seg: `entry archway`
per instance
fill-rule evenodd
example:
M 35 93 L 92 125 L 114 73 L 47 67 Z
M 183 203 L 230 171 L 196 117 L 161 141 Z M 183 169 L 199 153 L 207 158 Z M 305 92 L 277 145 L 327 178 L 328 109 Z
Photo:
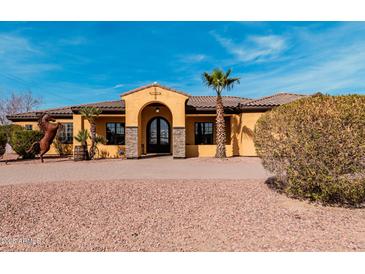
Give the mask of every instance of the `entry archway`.
M 142 155 L 146 153 L 146 123 L 154 116 L 163 116 L 170 123 L 170 139 L 170 150 L 172 153 L 174 158 L 185 158 L 186 148 L 185 137 L 185 104 L 189 97 L 188 94 L 165 87 L 155 83 L 122 94 L 122 98 L 125 107 L 126 151 L 127 158 L 132 159 L 138 158 Z M 152 106 L 158 104 L 162 105 L 168 109 L 168 118 L 162 113 L 162 107 L 160 114 L 157 107 L 157 105 L 153 110 Z M 155 113 L 152 115 L 150 111 L 151 116 L 147 115 L 148 109 Z
M 172 139 L 173 119 L 172 114 L 169 108 L 165 105 L 160 103 L 155 102 L 144 106 L 140 114 L 140 125 L 139 127 L 140 131 L 141 153 L 143 155 L 153 153 L 153 154 L 164 153 L 164 154 L 173 152 Z

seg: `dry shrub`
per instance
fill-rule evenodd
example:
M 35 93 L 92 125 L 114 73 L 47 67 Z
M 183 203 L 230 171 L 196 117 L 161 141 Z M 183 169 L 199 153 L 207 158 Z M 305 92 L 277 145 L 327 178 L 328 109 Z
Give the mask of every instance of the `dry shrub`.
M 8 139 L 6 134 L 5 133 L 0 131 L 0 158 L 5 154 L 6 150 L 7 139 Z
M 264 167 L 276 175 L 276 178 L 284 192 L 292 196 L 330 203 L 352 205 L 357 205 L 365 203 L 365 96 L 357 95 L 339 96 L 319 95 L 308 97 L 274 109 L 266 113 L 258 120 L 255 130 L 255 144 L 258 155 L 262 158 Z
M 63 143 L 60 137 L 58 136 L 54 139 L 53 144 L 58 154 L 62 157 L 62 156 L 71 155 L 73 151 L 73 149 L 72 144 L 67 144 Z
M 43 136 L 43 135 L 40 131 L 28 130 L 18 130 L 13 132 L 10 139 L 10 143 L 14 151 L 24 159 L 31 159 L 35 158 L 35 154 L 36 155 L 34 151 L 30 152 L 28 152 L 29 148 L 31 147 L 34 142 L 38 142 Z

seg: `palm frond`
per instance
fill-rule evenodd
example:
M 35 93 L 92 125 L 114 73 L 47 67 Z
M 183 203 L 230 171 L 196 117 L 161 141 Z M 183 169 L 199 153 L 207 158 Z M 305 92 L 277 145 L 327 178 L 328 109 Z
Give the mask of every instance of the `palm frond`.
M 94 107 L 82 107 L 80 110 L 80 114 L 86 119 L 90 122 L 92 122 L 96 120 L 96 118 L 100 115 L 102 111 L 98 108 Z
M 206 86 L 214 89 L 219 97 L 224 89 L 229 90 L 233 88 L 234 84 L 239 83 L 239 78 L 231 78 L 229 77 L 232 71 L 233 70 L 229 69 L 225 72 L 221 69 L 215 68 L 212 72 L 211 74 L 205 72 L 202 74 L 203 82 Z
M 98 135 L 95 137 L 95 145 L 101 144 L 105 145 L 107 142 L 106 138 L 104 136 Z
M 78 134 L 73 138 L 78 142 L 79 142 L 83 145 L 85 145 L 86 144 L 89 137 L 89 133 L 87 129 L 83 129 L 78 132 Z

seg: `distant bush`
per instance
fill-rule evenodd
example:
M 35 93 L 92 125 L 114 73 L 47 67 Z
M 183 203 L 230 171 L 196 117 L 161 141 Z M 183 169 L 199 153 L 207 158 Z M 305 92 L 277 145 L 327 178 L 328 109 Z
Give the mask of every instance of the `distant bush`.
M 6 145 L 8 142 L 12 133 L 15 131 L 23 130 L 23 128 L 21 126 L 12 124 L 10 125 L 0 125 L 0 157 L 1 157 L 5 154 L 6 150 Z
M 72 144 L 64 144 L 58 136 L 57 135 L 53 142 L 53 144 L 56 150 L 60 156 L 63 156 L 72 154 Z
M 327 203 L 346 204 L 355 206 L 365 202 L 365 96 L 356 95 L 342 96 L 331 96 L 318 94 L 314 96 L 302 99 L 286 105 L 281 106 L 268 112 L 261 116 L 256 125 L 254 141 L 258 155 L 262 158 L 264 167 L 273 172 L 276 176 L 275 186 L 291 196 Z
M 33 152 L 28 153 L 27 151 L 31 146 L 33 143 L 38 141 L 42 138 L 43 134 L 39 131 L 27 130 L 17 130 L 12 133 L 10 140 L 10 143 L 14 151 L 18 154 L 24 159 L 30 159 L 35 157 L 35 153 Z
M 9 124 L 11 125 L 1 125 L 0 128 L 0 133 L 3 133 L 10 139 L 11 136 L 14 131 L 24 130 L 24 128 L 22 126 L 13 124 Z
M 7 141 L 8 140 L 7 136 L 4 132 L 0 132 L 0 158 L 5 154 Z

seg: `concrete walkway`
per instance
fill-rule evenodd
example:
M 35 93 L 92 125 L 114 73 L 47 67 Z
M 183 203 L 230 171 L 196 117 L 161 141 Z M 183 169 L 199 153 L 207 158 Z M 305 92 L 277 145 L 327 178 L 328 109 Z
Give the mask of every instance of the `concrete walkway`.
M 46 163 L 42 164 L 38 160 L 19 162 L 0 163 L 0 185 L 27 183 L 34 183 L 64 181 L 71 181 L 88 180 L 92 181 L 99 180 L 134 179 L 264 179 L 271 175 L 261 166 L 260 158 L 251 158 L 239 157 L 222 160 L 211 158 L 194 158 L 177 160 L 173 160 L 171 156 L 160 157 L 135 160 L 127 160 L 115 159 L 75 162 L 71 160 L 59 159 L 46 159 Z

